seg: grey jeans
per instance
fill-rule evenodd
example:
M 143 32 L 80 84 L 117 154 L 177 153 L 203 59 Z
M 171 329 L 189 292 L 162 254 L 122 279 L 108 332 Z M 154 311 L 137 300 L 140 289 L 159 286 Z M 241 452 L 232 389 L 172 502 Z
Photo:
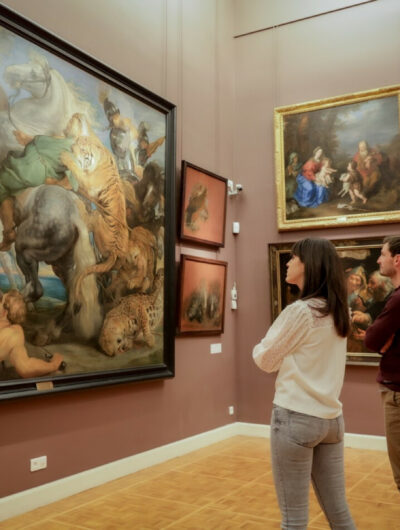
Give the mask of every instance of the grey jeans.
M 286 530 L 307 528 L 308 519 L 309 487 L 311 480 L 320 505 L 326 516 L 332 529 L 341 529 L 352 530 L 356 529 L 347 504 L 345 490 L 343 452 L 344 423 L 342 416 L 334 419 L 324 419 L 299 413 L 274 405 L 271 420 L 271 456 L 274 480 L 282 519 L 281 528 Z

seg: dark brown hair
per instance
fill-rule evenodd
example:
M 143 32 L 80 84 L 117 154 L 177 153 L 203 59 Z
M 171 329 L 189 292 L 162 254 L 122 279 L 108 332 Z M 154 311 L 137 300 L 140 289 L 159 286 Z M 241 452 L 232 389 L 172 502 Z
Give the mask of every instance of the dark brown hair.
M 388 244 L 388 247 L 390 252 L 392 256 L 395 256 L 396 254 L 400 254 L 400 237 L 398 236 L 388 236 L 384 238 L 383 243 L 384 244 Z
M 328 240 L 320 238 L 307 238 L 297 242 L 293 245 L 292 254 L 298 256 L 305 267 L 304 284 L 301 294 L 301 299 L 308 299 L 318 297 L 326 300 L 326 306 L 316 308 L 320 313 L 322 317 L 332 313 L 337 334 L 343 337 L 347 336 L 350 330 L 350 326 L 349 311 L 347 301 L 347 294 L 344 271 L 334 245 Z

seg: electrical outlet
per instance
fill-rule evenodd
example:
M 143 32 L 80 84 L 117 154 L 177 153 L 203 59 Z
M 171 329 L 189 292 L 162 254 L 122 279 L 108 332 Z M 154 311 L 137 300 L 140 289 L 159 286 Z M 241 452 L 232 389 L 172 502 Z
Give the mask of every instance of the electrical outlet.
M 234 415 L 234 406 L 229 406 L 228 409 L 229 415 Z
M 47 468 L 47 456 L 40 456 L 42 457 L 32 458 L 30 461 L 30 471 L 32 472 Z

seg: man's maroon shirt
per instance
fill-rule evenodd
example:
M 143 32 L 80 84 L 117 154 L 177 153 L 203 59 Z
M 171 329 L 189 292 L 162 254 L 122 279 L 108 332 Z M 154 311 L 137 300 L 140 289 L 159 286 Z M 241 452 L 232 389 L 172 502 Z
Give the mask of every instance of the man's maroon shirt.
M 370 350 L 378 352 L 382 355 L 378 372 L 377 381 L 395 392 L 400 391 L 400 287 L 397 287 L 389 297 L 381 313 L 366 331 L 365 342 L 366 347 Z M 393 341 L 386 352 L 381 354 L 381 350 L 392 335 L 394 335 Z

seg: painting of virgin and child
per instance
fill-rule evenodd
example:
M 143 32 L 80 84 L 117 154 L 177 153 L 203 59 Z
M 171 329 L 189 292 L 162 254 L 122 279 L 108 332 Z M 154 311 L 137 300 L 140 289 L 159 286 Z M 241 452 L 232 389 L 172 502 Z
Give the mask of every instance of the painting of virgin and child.
M 164 324 L 165 276 L 173 271 L 174 259 L 164 244 L 172 229 L 166 219 L 170 202 L 173 177 L 168 152 L 173 149 L 173 138 L 168 137 L 173 106 L 127 81 L 122 90 L 102 79 L 102 64 L 91 74 L 59 56 L 52 53 L 0 25 L 0 316 L 3 322 L 0 336 L 1 348 L 0 382 L 50 376 L 69 383 L 69 376 L 87 374 L 91 384 L 105 384 L 108 378 L 90 379 L 95 373 L 126 373 L 133 379 L 154 366 L 165 367 L 168 357 Z M 17 336 L 20 355 L 16 357 L 14 343 Z M 63 43 L 52 37 L 52 42 L 61 47 Z
M 281 107 L 275 110 L 275 123 L 277 150 L 276 164 L 278 200 L 278 220 L 280 230 L 346 224 L 365 224 L 371 222 L 388 222 L 400 217 L 400 162 L 399 87 L 392 87 L 388 89 L 328 100 L 288 107 Z

